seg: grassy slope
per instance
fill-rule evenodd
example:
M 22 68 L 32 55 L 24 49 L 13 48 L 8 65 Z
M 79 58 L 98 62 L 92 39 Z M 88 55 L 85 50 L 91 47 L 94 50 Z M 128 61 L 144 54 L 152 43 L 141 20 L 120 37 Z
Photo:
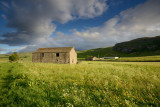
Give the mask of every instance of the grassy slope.
M 149 51 L 151 52 L 137 52 L 129 54 L 118 52 L 111 50 L 114 48 L 112 47 L 109 47 L 105 48 L 100 48 L 87 50 L 81 51 L 76 52 L 78 53 L 78 58 L 85 58 L 87 55 L 92 56 L 98 57 L 102 57 L 107 56 L 105 57 L 109 56 L 113 56 L 114 58 L 114 56 L 123 57 L 136 57 L 140 56 L 138 57 L 143 56 L 147 56 L 160 55 L 160 53 L 153 52 Z
M 159 106 L 160 96 L 160 63 L 158 62 L 147 63 L 147 62 L 100 62 L 87 62 L 83 62 L 80 64 L 74 65 L 60 64 L 62 65 L 53 64 L 31 63 L 26 62 L 24 63 L 0 63 L 0 79 L 3 83 L 3 85 L 1 81 L 0 90 L 0 106 L 35 106 L 33 107 L 40 106 L 73 106 L 71 105 L 78 106 L 132 106 Z
M 160 53 L 160 36 L 155 36 L 157 37 L 147 37 L 139 38 L 132 40 L 119 43 L 115 44 L 114 49 L 115 50 L 121 52 L 130 53 L 141 52 L 143 53 L 145 51 L 156 51 Z
M 107 56 L 105 57 L 110 56 L 108 57 L 113 56 L 117 56 L 121 57 L 120 59 L 116 60 L 112 59 L 106 60 L 104 61 L 129 61 L 129 62 L 133 61 L 137 62 L 135 61 L 143 61 L 145 62 L 150 61 L 148 62 L 152 61 L 150 62 L 154 61 L 153 62 L 155 61 L 160 62 L 160 53 L 148 52 L 139 52 L 138 54 L 138 52 L 130 54 L 120 53 L 122 52 L 116 52 L 112 50 L 112 47 L 107 47 L 109 48 L 100 48 L 88 50 L 80 51 L 76 52 L 78 53 L 78 57 L 79 59 L 83 59 L 87 56 L 91 56 L 102 57 Z

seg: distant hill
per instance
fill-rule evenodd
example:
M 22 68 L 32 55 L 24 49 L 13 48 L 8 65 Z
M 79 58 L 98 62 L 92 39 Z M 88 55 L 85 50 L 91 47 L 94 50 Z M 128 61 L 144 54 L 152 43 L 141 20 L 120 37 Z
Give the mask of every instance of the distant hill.
M 114 51 L 119 52 L 127 53 L 131 54 L 129 53 L 142 52 L 153 52 L 157 53 L 155 52 L 160 52 L 160 36 L 155 36 L 157 37 L 148 37 L 140 38 L 129 41 L 116 44 L 113 48 Z
M 78 57 L 81 58 L 85 58 L 87 56 L 94 56 L 98 57 L 111 56 L 128 57 L 134 57 L 145 56 L 160 55 L 160 36 L 155 36 L 157 37 L 150 37 L 138 38 L 130 41 L 119 43 L 112 47 L 100 48 L 87 50 L 81 51 L 78 52 Z
M 123 57 L 136 57 L 147 56 L 160 55 L 160 51 L 144 51 L 129 53 L 127 53 L 115 51 L 114 50 L 113 48 L 115 47 L 108 47 L 104 48 L 100 48 L 87 50 L 81 51 L 76 52 L 78 53 L 78 58 L 84 58 L 88 56 L 102 57 L 106 56 L 104 57 L 113 57 L 111 56 L 116 57 L 114 56 Z

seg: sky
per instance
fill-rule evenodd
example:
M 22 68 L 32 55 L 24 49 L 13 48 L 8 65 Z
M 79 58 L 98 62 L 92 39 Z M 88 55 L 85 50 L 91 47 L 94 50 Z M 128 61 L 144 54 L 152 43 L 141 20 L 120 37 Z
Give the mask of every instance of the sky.
M 18 52 L 29 52 L 34 51 L 39 48 L 52 47 L 75 47 L 76 50 L 84 50 L 89 49 L 106 47 L 113 46 L 117 43 L 130 40 L 137 38 L 144 37 L 151 37 L 160 35 L 160 0 L 0 0 L 0 54 L 8 53 L 17 51 Z

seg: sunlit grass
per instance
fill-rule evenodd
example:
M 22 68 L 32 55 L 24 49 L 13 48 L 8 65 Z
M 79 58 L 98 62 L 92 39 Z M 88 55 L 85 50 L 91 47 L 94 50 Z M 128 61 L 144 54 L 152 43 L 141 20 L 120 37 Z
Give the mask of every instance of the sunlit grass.
M 137 57 L 123 57 L 115 61 L 124 61 L 129 62 L 127 61 L 132 62 L 132 61 L 137 62 L 160 62 L 160 56 L 159 55 L 157 56 L 151 56 Z
M 39 63 L 3 63 L 0 64 L 0 80 L 4 82 L 0 87 L 1 88 L 0 99 L 0 105 L 4 106 L 8 105 L 9 106 L 55 106 L 108 106 L 159 106 L 160 100 L 160 62 L 98 62 L 94 62 L 88 61 L 73 65 L 63 64 Z

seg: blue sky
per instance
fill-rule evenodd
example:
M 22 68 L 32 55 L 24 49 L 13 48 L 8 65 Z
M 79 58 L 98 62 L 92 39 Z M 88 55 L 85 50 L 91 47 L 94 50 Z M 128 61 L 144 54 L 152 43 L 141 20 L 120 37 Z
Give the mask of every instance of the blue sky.
M 121 0 L 117 2 L 117 0 L 108 0 L 107 2 L 109 6 L 108 10 L 106 11 L 101 15 L 93 18 L 81 19 L 70 21 L 65 24 L 56 23 L 57 27 L 57 31 L 61 31 L 65 33 L 69 33 L 70 29 L 72 29 L 76 28 L 78 30 L 83 30 L 88 28 L 86 27 L 92 27 L 99 26 L 103 25 L 103 23 L 110 19 L 111 18 L 112 18 L 116 15 L 117 15 L 122 11 L 126 10 L 126 9 L 135 7 L 137 5 L 145 2 L 147 0 Z
M 80 50 L 103 47 L 112 46 L 116 43 L 133 39 L 140 37 L 153 36 L 158 36 L 160 33 L 160 0 L 119 0 L 121 1 L 113 0 L 47 0 L 43 1 L 39 0 L 15 0 L 11 2 L 10 0 L 0 0 L 0 54 L 16 51 L 21 52 L 33 51 L 40 47 L 62 47 L 75 46 L 76 50 Z

